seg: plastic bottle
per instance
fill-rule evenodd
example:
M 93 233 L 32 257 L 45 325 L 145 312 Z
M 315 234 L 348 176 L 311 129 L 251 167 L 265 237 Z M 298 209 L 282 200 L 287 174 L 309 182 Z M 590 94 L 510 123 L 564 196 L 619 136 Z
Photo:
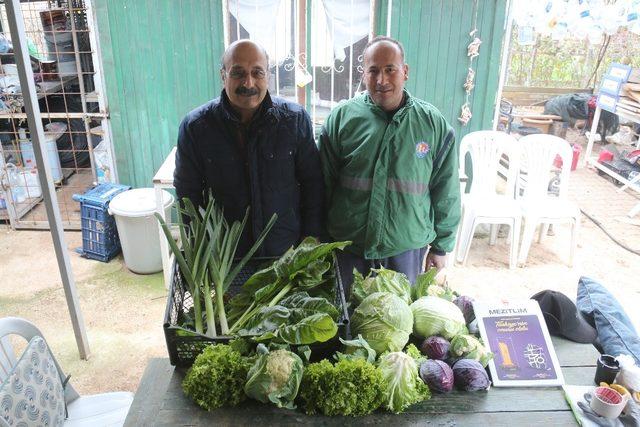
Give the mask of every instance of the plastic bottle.
M 20 181 L 20 177 L 16 166 L 12 164 L 7 164 L 6 168 L 10 189 L 11 187 L 11 195 L 14 203 L 21 203 L 25 202 L 26 198 L 26 194 L 25 189 Z

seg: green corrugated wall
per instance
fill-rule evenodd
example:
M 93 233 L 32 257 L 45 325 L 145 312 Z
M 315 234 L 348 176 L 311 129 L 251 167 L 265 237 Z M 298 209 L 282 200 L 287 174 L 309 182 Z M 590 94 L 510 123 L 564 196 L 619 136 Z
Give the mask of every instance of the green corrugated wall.
M 221 88 L 219 73 L 219 60 L 224 48 L 223 38 L 221 1 L 201 0 L 94 0 L 107 96 L 119 182 L 139 187 L 151 187 L 153 175 L 176 142 L 178 127 L 183 116 L 193 108 L 218 95 Z
M 499 80 L 500 64 L 507 0 L 477 0 L 477 37 L 481 38 L 480 56 L 475 59 L 473 67 L 476 72 L 475 88 L 472 93 L 470 101 L 473 117 L 467 126 L 462 126 L 458 119 L 465 97 L 463 86 L 467 75 L 468 64 L 467 47 L 471 40 L 469 33 L 473 28 L 475 0 L 394 0 L 392 4 L 391 23 L 391 36 L 401 41 L 405 48 L 405 60 L 410 66 L 407 88 L 412 94 L 428 101 L 437 107 L 454 128 L 459 139 L 472 130 L 491 129 Z M 381 0 L 379 4 L 377 34 L 386 34 L 388 0 Z
M 152 176 L 176 141 L 178 125 L 185 113 L 219 94 L 221 87 L 218 72 L 220 56 L 223 49 L 222 13 L 220 0 L 94 0 L 112 130 L 112 137 L 120 182 L 139 187 L 151 186 Z M 406 50 L 406 60 L 410 67 L 410 77 L 407 86 L 411 93 L 434 104 L 454 127 L 459 138 L 470 131 L 491 128 L 499 76 L 500 59 L 507 0 L 478 0 L 477 36 L 483 40 L 479 56 L 474 63 L 476 85 L 471 98 L 472 120 L 465 128 L 457 121 L 465 96 L 463 88 L 468 66 L 467 47 L 474 17 L 474 0 L 394 0 L 392 4 L 391 35 L 403 43 Z M 379 0 L 377 34 L 386 34 L 388 0 Z

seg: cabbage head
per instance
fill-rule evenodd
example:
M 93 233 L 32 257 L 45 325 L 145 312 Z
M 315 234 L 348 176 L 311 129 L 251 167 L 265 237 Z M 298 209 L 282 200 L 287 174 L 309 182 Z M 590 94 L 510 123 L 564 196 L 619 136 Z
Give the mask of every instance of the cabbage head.
M 409 305 L 412 301 L 411 296 L 412 290 L 410 282 L 405 274 L 381 267 L 380 269 L 371 269 L 370 273 L 366 278 L 355 269 L 353 270 L 354 280 L 352 287 L 352 298 L 356 304 L 360 304 L 366 297 L 376 292 L 386 292 L 391 293 L 401 298 Z
M 471 335 L 462 334 L 453 338 L 451 342 L 451 353 L 455 356 L 466 359 L 472 359 L 480 362 L 483 367 L 486 367 L 489 361 L 493 358 L 493 354 L 489 351 L 479 339 Z
M 303 363 L 299 356 L 285 349 L 268 352 L 264 346 L 258 346 L 260 355 L 249 371 L 244 389 L 247 396 L 264 403 L 272 402 L 281 408 L 295 409 L 294 403 L 303 375 Z
M 414 322 L 413 331 L 415 335 L 424 338 L 434 335 L 440 335 L 450 340 L 455 336 L 467 332 L 464 316 L 460 309 L 453 303 L 442 298 L 431 296 L 427 296 L 417 299 L 411 306 Z
M 387 352 L 401 351 L 407 343 L 413 328 L 413 316 L 409 305 L 402 299 L 396 295 L 384 292 L 377 292 L 367 296 L 355 310 L 351 320 L 352 332 L 356 335 L 360 334 L 377 354 Z
M 430 392 L 428 387 L 420 377 L 417 365 L 414 359 L 410 356 L 402 352 L 393 352 L 385 355 L 380 359 L 379 366 L 386 383 L 384 406 L 390 411 L 396 413 L 400 413 L 408 407 L 413 404 L 430 398 Z

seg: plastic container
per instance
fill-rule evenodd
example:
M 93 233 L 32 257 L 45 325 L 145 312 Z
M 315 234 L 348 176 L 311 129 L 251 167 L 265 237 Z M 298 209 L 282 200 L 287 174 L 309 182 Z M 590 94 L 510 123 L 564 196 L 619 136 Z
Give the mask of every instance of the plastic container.
M 27 200 L 26 190 L 20 180 L 20 175 L 17 167 L 14 164 L 10 163 L 5 166 L 7 180 L 10 190 L 10 195 L 13 202 L 17 204 L 23 203 Z
M 44 38 L 49 59 L 57 62 L 58 73 L 62 76 L 72 74 L 77 74 L 73 40 L 70 21 L 67 17 L 67 12 L 63 9 L 51 9 L 40 12 Z
M 56 136 L 45 135 L 45 144 L 47 156 L 51 171 L 54 184 L 55 183 L 60 183 L 63 177 L 59 154 L 57 149 Z M 20 127 L 19 131 L 20 141 L 20 148 L 24 167 L 30 169 L 34 169 L 37 167 L 35 155 L 32 141 L 26 138 L 26 133 L 24 129 Z
M 134 273 L 145 274 L 155 273 L 162 270 L 162 263 L 160 247 L 159 224 L 154 215 L 156 208 L 155 190 L 151 188 L 141 188 L 127 191 L 117 195 L 111 202 L 109 206 L 109 211 L 115 218 L 126 266 Z M 169 192 L 162 190 L 162 200 L 165 211 L 165 217 L 169 217 L 169 210 L 174 200 Z
M 39 182 L 38 171 L 35 169 L 27 169 L 22 171 L 18 172 L 20 185 L 24 187 L 27 198 L 38 198 L 42 196 L 41 186 Z
M 81 203 L 81 223 L 83 247 L 76 250 L 84 257 L 104 262 L 108 262 L 119 253 L 121 247 L 115 220 L 108 212 L 109 203 L 116 195 L 130 189 L 130 186 L 107 183 L 97 186 L 81 195 L 73 195 L 73 199 Z

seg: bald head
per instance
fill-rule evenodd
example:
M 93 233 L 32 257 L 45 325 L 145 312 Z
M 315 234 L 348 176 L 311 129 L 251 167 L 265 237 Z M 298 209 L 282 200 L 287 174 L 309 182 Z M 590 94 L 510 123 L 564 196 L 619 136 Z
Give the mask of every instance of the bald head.
M 221 60 L 221 67 L 223 70 L 228 69 L 233 65 L 230 62 L 237 56 L 245 56 L 250 55 L 264 61 L 265 69 L 268 69 L 268 63 L 269 59 L 266 50 L 260 45 L 248 39 L 241 39 L 230 44 L 223 54 Z
M 243 122 L 249 122 L 266 96 L 268 88 L 269 72 L 268 55 L 263 47 L 249 40 L 239 40 L 229 45 L 222 58 L 222 66 L 220 73 L 227 96 L 232 106 L 239 114 Z

